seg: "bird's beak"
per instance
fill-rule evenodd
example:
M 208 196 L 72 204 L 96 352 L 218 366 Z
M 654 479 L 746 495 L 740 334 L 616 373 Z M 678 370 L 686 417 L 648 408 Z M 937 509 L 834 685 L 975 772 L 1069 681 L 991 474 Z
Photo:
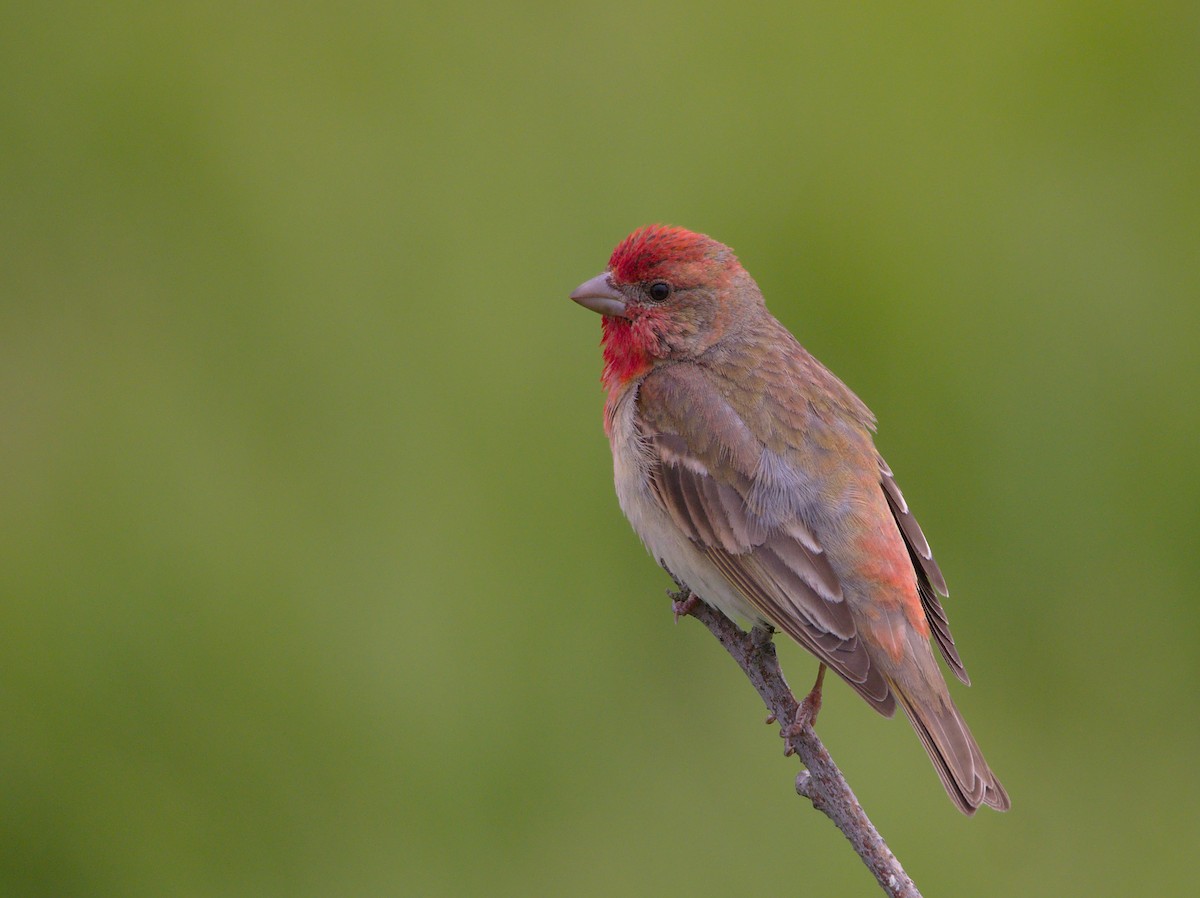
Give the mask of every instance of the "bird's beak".
M 628 318 L 624 297 L 612 284 L 609 273 L 605 272 L 583 283 L 570 294 L 571 299 L 583 306 L 602 315 L 624 318 Z

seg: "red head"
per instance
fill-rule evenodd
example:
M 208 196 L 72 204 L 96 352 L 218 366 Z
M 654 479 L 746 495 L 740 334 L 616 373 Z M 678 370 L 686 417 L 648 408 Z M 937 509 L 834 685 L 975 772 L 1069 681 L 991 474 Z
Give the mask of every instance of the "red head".
M 610 257 L 608 269 L 617 284 L 633 284 L 661 278 L 666 280 L 700 282 L 712 278 L 728 261 L 737 266 L 737 261 L 730 249 L 707 236 L 676 227 L 661 225 L 649 225 L 636 230 L 619 243 Z
M 646 373 L 658 359 L 696 358 L 730 330 L 733 325 L 762 307 L 761 295 L 730 249 L 709 237 L 677 227 L 649 225 L 635 231 L 618 244 L 611 257 L 606 272 L 580 286 L 571 296 L 579 303 L 603 314 L 604 384 L 611 391 Z

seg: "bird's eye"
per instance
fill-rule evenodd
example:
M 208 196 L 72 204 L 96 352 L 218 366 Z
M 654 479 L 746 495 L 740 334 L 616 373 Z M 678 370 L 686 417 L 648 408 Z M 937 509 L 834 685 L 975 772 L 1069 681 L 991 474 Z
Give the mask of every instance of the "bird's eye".
M 661 302 L 668 298 L 671 292 L 671 286 L 667 281 L 659 280 L 650 284 L 647 291 L 649 298 L 657 302 Z

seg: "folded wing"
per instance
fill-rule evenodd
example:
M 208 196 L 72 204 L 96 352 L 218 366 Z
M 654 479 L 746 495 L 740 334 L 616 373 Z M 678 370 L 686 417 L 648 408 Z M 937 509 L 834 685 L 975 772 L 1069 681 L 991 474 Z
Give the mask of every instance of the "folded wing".
M 694 371 L 667 368 L 645 380 L 640 406 L 650 482 L 657 500 L 685 534 L 761 616 L 793 638 L 842 677 L 877 710 L 890 717 L 896 705 L 887 682 L 870 657 L 859 636 L 837 576 L 816 536 L 797 514 L 769 515 L 756 510 L 751 498 L 755 472 L 766 449 L 753 436 L 716 390 Z M 687 408 L 679 403 L 686 394 Z

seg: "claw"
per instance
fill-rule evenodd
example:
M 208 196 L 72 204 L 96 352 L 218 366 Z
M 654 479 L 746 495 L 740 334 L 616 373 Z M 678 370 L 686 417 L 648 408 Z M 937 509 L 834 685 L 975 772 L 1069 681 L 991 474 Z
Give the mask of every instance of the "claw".
M 804 728 L 815 726 L 817 717 L 822 705 L 822 689 L 826 666 L 823 662 L 819 667 L 818 674 L 813 688 L 801 702 L 798 708 L 795 719 L 787 731 L 787 736 L 794 737 L 800 735 Z
M 676 624 L 680 618 L 690 615 L 699 603 L 699 599 L 689 590 L 685 588 L 680 593 L 670 594 L 672 598 L 672 609 Z

